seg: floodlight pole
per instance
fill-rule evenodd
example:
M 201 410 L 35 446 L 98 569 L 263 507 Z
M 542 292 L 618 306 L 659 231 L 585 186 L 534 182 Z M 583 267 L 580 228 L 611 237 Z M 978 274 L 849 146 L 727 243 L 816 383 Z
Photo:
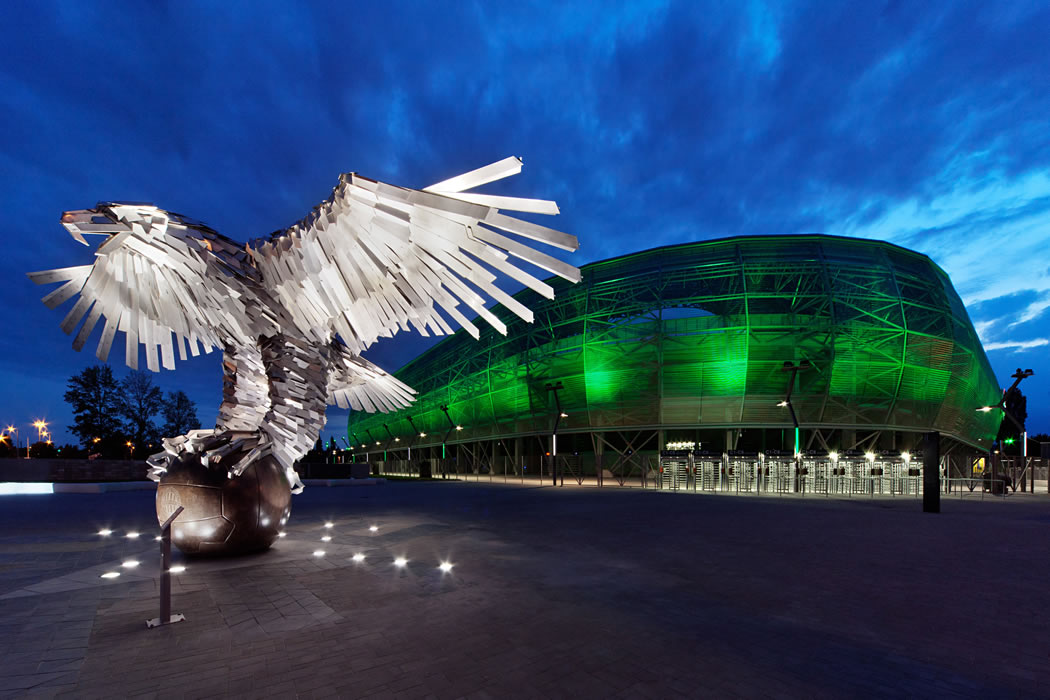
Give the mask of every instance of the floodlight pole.
M 552 445 L 551 454 L 552 460 L 551 464 L 552 480 L 552 484 L 556 486 L 558 481 L 557 456 L 557 433 L 562 414 L 558 391 L 564 388 L 561 380 L 554 383 L 547 383 L 545 386 L 548 392 L 553 392 L 556 409 L 555 418 L 552 435 Z M 561 484 L 564 485 L 564 480 Z
M 443 411 L 449 424 L 449 427 L 442 439 L 442 479 L 447 478 L 446 455 L 446 449 L 447 439 L 455 429 L 455 424 L 451 419 L 449 413 L 448 405 L 441 405 L 439 410 Z
M 369 438 L 368 442 L 368 446 L 366 449 L 366 461 L 370 462 L 370 448 L 379 442 L 375 440 L 371 433 L 370 429 L 364 429 Z
M 794 451 L 795 471 L 795 480 L 794 489 L 796 493 L 800 490 L 801 482 L 800 439 L 800 426 L 791 398 L 797 374 L 800 370 L 812 368 L 809 360 L 803 359 L 797 365 L 791 361 L 784 361 L 781 371 L 790 372 L 785 398 L 781 405 L 786 406 L 789 410 L 794 429 L 795 445 Z
M 149 628 L 170 624 L 186 620 L 183 614 L 171 614 L 171 526 L 174 520 L 185 510 L 181 504 L 161 526 L 161 559 L 160 582 L 160 613 L 158 618 L 146 621 Z
M 354 445 L 360 444 L 360 439 L 356 433 L 356 432 L 351 431 L 351 435 L 354 439 Z M 352 458 L 356 464 L 356 447 L 353 447 L 354 453 L 352 454 Z M 367 461 L 367 454 L 366 456 L 366 463 Z
M 385 423 L 382 425 L 388 434 L 388 439 L 384 445 L 384 464 L 387 460 L 387 453 L 389 445 L 393 440 L 394 442 L 394 437 L 387 424 Z
M 418 435 L 418 432 L 414 425 L 412 416 L 406 416 L 407 420 L 412 428 L 412 437 L 409 442 L 408 447 L 408 460 L 411 461 L 411 450 L 414 443 Z

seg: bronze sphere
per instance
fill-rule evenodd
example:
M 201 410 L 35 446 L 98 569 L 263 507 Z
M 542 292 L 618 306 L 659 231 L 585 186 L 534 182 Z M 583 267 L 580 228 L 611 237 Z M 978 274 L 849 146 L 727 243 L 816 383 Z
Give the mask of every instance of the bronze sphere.
M 263 458 L 252 465 L 240 476 L 228 478 L 225 468 L 211 468 L 201 465 L 199 453 L 184 457 L 169 468 L 158 484 L 156 503 L 158 522 L 162 523 L 181 505 L 185 509 L 172 525 L 172 542 L 185 554 L 228 556 L 264 550 L 270 547 L 286 523 L 290 513 L 291 489 L 283 470 L 272 457 Z M 235 462 L 234 456 L 230 454 L 231 463 Z

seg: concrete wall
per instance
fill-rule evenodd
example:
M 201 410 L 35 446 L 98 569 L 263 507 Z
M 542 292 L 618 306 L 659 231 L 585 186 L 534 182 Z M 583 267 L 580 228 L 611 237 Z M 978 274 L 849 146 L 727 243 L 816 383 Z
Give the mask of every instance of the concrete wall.
M 142 481 L 146 480 L 147 467 L 145 461 L 115 460 L 93 460 L 35 459 L 0 459 L 0 481 L 23 482 L 101 482 Z M 298 470 L 303 478 L 365 478 L 369 476 L 367 464 L 298 464 Z
M 0 459 L 0 481 L 31 482 L 92 482 L 115 481 L 137 481 L 146 480 L 147 467 L 144 461 L 116 460 L 91 460 L 35 459 Z

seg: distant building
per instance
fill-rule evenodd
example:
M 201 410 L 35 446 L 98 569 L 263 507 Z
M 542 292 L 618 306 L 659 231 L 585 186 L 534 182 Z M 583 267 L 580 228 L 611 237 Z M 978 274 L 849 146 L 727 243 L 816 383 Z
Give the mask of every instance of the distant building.
M 558 419 L 558 453 L 571 450 L 587 462 L 615 452 L 655 451 L 672 442 L 697 443 L 711 449 L 793 450 L 795 437 L 789 408 L 784 405 L 790 373 L 784 363 L 810 363 L 798 373 L 791 401 L 800 426 L 801 449 L 914 449 L 926 430 L 942 433 L 942 452 L 955 445 L 969 451 L 987 451 L 1002 418 L 1000 411 L 980 413 L 975 408 L 999 402 L 1001 391 L 972 324 L 946 273 L 926 256 L 885 242 L 818 235 L 738 237 L 658 248 L 586 265 L 579 285 L 548 279 L 556 294 L 551 301 L 528 289 L 515 296 L 536 312 L 535 324 L 522 323 L 500 306 L 492 310 L 510 329 L 505 338 L 486 326 L 478 342 L 461 331 L 427 351 L 395 374 L 419 392 L 415 406 L 394 414 L 351 414 L 347 438 L 361 453 L 387 449 L 389 459 L 404 459 L 413 444 L 413 458 L 439 457 L 444 436 L 454 454 L 475 462 L 500 456 L 531 464 L 551 449 L 551 432 Z M 565 417 L 558 418 L 552 385 L 561 382 L 557 397 Z

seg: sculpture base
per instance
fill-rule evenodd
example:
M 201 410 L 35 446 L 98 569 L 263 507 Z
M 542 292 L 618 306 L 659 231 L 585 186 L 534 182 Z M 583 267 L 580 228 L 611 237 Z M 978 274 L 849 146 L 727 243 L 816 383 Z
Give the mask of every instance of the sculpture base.
M 156 499 L 158 522 L 162 523 L 181 505 L 185 509 L 172 525 L 172 542 L 184 553 L 194 555 L 228 556 L 265 550 L 270 547 L 286 523 L 290 513 L 291 492 L 290 485 L 280 465 L 270 456 L 258 460 L 238 477 L 228 478 L 224 468 L 209 468 L 200 463 L 200 454 L 188 454 L 171 466 L 159 481 Z M 241 455 L 229 455 L 232 464 Z

